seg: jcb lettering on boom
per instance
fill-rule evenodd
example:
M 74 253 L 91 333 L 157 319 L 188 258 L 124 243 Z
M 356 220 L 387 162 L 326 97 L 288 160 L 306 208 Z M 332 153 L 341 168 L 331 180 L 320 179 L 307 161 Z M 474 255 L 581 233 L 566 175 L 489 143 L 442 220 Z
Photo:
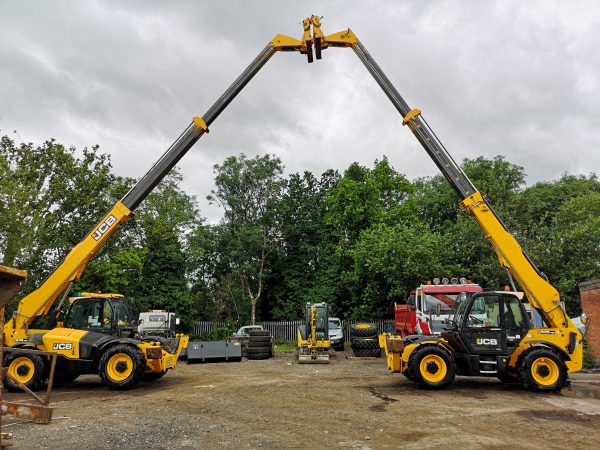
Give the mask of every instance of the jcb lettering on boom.
M 108 217 L 98 228 L 94 233 L 93 238 L 97 241 L 104 235 L 117 220 L 112 214 L 108 216 Z

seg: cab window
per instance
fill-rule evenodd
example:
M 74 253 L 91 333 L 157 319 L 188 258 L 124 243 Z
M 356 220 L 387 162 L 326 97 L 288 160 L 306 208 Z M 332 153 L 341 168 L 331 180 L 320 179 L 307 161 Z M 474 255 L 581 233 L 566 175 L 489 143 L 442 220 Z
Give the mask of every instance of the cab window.
M 496 295 L 484 295 L 476 298 L 473 302 L 467 318 L 467 325 L 472 328 L 495 327 L 500 327 L 500 310 L 499 305 L 500 297 Z
M 74 302 L 64 322 L 64 326 L 68 328 L 80 329 L 101 328 L 110 328 L 111 309 L 109 304 L 103 300 L 92 301 L 86 300 Z
M 505 296 L 504 305 L 505 325 L 507 329 L 521 329 L 526 327 L 526 319 L 523 314 L 521 307 L 517 298 L 509 296 Z

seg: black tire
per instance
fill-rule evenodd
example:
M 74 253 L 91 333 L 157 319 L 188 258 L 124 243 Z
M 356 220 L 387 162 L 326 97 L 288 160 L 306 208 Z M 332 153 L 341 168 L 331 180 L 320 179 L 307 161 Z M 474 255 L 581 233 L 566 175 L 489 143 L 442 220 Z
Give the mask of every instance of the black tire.
M 358 323 L 356 324 L 352 324 L 350 328 L 350 335 L 353 337 L 361 337 L 372 338 L 378 335 L 377 327 L 373 324 L 367 323 Z
M 352 341 L 352 349 L 356 350 L 357 349 L 379 349 L 379 343 L 378 338 L 354 338 Z
M 248 342 L 249 344 L 254 343 L 270 343 L 271 339 L 271 337 L 269 336 L 253 336 L 249 338 Z
M 266 336 L 270 337 L 271 335 L 270 331 L 266 330 L 252 330 L 254 331 L 249 331 L 248 334 L 251 337 L 249 338 L 256 337 L 262 337 Z
M 270 355 L 270 352 L 264 352 L 262 353 L 248 354 L 247 357 L 248 360 L 262 360 L 269 359 Z
M 262 346 L 260 347 L 248 347 L 247 350 L 247 355 L 251 355 L 263 353 L 270 353 L 272 347 L 268 346 Z
M 143 377 L 143 381 L 150 382 L 156 381 L 157 380 L 163 377 L 167 372 L 163 372 L 149 372 L 144 374 Z
M 408 365 L 409 377 L 417 386 L 426 389 L 436 390 L 445 389 L 454 379 L 456 371 L 455 363 L 451 355 L 445 350 L 440 347 L 434 346 L 426 346 L 414 351 L 410 357 Z
M 43 386 L 47 378 L 44 358 L 40 355 L 35 354 L 14 352 L 8 354 L 4 359 L 3 366 L 7 368 L 7 376 L 5 376 L 3 382 L 6 389 L 12 392 L 19 392 L 21 389 L 18 384 L 14 382 L 9 378 L 9 374 L 18 380 L 24 385 L 31 390 L 38 390 Z
M 358 357 L 380 357 L 381 353 L 381 349 L 379 348 L 376 349 L 372 348 L 368 348 L 366 349 L 354 349 L 353 351 L 355 356 Z
M 503 372 L 498 374 L 497 377 L 502 383 L 509 384 L 520 384 L 521 382 L 520 378 L 518 376 L 511 374 L 507 372 Z
M 70 373 L 57 373 L 54 375 L 53 384 L 59 385 L 60 384 L 66 384 L 75 381 L 80 375 L 81 374 L 76 372 L 72 372 Z
M 141 380 L 145 372 L 146 364 L 143 353 L 139 348 L 124 344 L 119 344 L 108 348 L 103 354 L 99 363 L 99 373 L 102 380 L 110 389 L 123 391 L 131 389 Z
M 519 367 L 519 375 L 525 389 L 540 392 L 560 392 L 567 380 L 568 376 L 567 368 L 562 360 L 553 350 L 540 348 L 531 351 L 524 356 Z

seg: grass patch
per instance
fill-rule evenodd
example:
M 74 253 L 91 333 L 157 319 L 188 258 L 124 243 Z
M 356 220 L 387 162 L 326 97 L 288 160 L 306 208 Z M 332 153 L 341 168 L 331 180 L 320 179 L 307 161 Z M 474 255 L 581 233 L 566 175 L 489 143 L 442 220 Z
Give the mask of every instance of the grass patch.
M 297 348 L 297 341 L 288 341 L 283 339 L 275 338 L 274 341 L 274 349 L 275 353 L 295 353 Z

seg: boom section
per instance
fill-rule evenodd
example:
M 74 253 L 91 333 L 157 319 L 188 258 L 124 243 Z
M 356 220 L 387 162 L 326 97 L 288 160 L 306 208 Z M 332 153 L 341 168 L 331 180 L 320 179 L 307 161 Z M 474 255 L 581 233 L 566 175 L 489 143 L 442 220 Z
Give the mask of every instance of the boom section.
M 66 290 L 71 283 L 78 280 L 89 262 L 114 232 L 133 215 L 133 212 L 197 141 L 209 131 L 208 127 L 232 101 L 277 51 L 298 51 L 306 54 L 307 43 L 279 33 L 266 46 L 250 64 L 206 112 L 203 117 L 194 117 L 192 121 L 160 158 L 120 201 L 116 202 L 112 209 L 106 215 L 67 255 L 60 264 L 46 279 L 40 286 L 22 299 L 12 320 L 6 323 L 4 331 L 7 344 L 12 345 L 20 339 L 25 339 L 28 333 L 27 328 L 39 317 L 48 314 L 60 294 Z
M 558 291 L 545 280 L 518 243 L 464 172 L 452 157 L 423 117 L 419 109 L 411 109 L 364 46 L 349 29 L 347 33 L 350 46 L 403 118 L 403 125 L 407 125 L 450 184 L 462 199 L 461 206 L 473 216 L 491 243 L 502 266 L 506 268 L 523 289 L 532 306 L 539 310 L 550 327 L 559 328 L 575 328 L 561 305 Z M 329 40 L 329 36 L 324 39 Z

